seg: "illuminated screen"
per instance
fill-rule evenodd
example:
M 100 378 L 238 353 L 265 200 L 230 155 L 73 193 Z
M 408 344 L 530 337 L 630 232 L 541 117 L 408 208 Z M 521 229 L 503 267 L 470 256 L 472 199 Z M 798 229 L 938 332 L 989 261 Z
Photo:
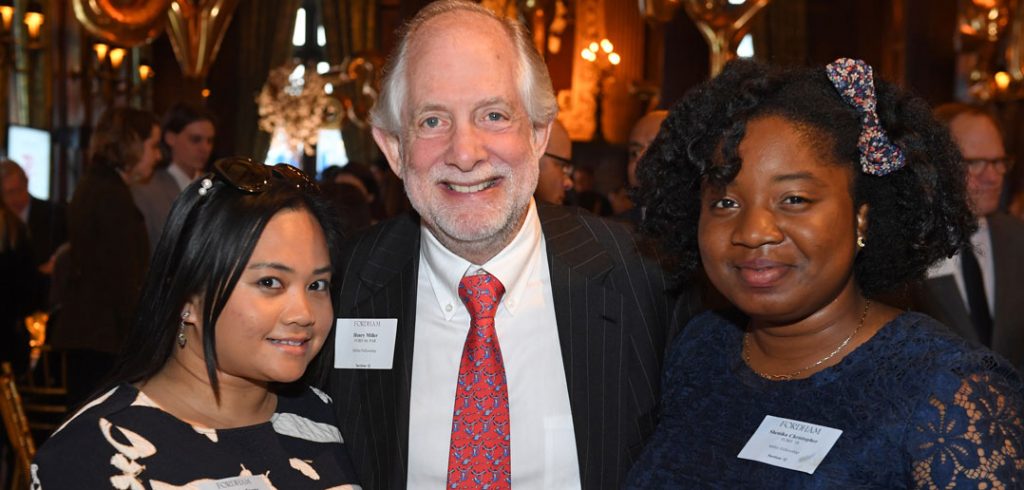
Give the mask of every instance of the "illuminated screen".
M 51 136 L 48 131 L 20 126 L 10 126 L 8 134 L 8 158 L 18 163 L 25 171 L 29 180 L 29 193 L 34 197 L 45 200 L 49 199 L 51 161 L 50 157 L 51 145 Z

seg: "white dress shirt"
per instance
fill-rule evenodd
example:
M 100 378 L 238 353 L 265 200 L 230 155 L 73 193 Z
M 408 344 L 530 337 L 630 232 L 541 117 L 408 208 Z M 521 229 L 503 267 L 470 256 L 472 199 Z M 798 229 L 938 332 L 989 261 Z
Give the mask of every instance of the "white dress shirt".
M 172 162 L 167 168 L 168 174 L 174 179 L 180 190 L 184 190 L 193 180 L 181 168 L 178 164 Z
M 971 240 L 979 264 L 990 314 L 994 321 L 995 309 L 995 290 L 994 263 L 991 236 L 986 218 L 982 217 L 978 221 L 978 231 L 972 235 Z M 928 270 L 928 278 L 934 278 L 946 275 L 952 275 L 957 285 L 964 304 L 968 312 L 970 311 L 962 271 L 960 253 L 950 258 L 941 261 Z
M 498 278 L 506 290 L 495 318 L 495 328 L 504 361 L 510 405 L 512 487 L 517 488 L 580 489 L 579 467 L 568 392 L 558 335 L 545 242 L 535 204 L 532 200 L 523 226 L 509 245 L 485 264 L 474 265 L 448 250 L 422 225 L 410 404 L 408 488 L 443 488 L 446 484 L 455 393 L 463 349 L 470 325 L 470 315 L 458 295 L 458 286 L 463 276 L 483 269 Z

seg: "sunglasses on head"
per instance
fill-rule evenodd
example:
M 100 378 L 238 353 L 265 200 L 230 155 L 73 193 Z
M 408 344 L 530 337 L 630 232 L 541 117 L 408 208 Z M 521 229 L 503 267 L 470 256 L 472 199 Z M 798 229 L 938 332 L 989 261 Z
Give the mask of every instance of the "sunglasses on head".
M 247 193 L 254 194 L 264 192 L 276 181 L 296 186 L 298 188 L 308 190 L 318 190 L 316 183 L 300 170 L 290 165 L 282 163 L 270 166 L 255 162 L 248 158 L 242 157 L 228 157 L 216 161 L 213 166 L 215 176 L 239 190 Z

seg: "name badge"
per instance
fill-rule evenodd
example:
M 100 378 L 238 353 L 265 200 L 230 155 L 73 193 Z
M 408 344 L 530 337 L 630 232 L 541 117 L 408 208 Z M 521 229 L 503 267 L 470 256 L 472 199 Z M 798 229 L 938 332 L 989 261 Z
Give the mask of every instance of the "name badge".
M 391 369 L 393 364 L 398 319 L 371 319 L 367 318 L 353 319 L 340 318 L 336 320 L 335 341 L 335 354 L 334 369 Z
M 737 456 L 738 458 L 756 461 L 788 469 L 812 474 L 823 460 L 842 434 L 842 430 L 804 422 L 767 415 L 758 428 Z
M 252 475 L 244 476 L 232 477 L 214 481 L 208 481 L 196 484 L 196 487 L 200 490 L 273 490 L 273 487 L 265 475 Z

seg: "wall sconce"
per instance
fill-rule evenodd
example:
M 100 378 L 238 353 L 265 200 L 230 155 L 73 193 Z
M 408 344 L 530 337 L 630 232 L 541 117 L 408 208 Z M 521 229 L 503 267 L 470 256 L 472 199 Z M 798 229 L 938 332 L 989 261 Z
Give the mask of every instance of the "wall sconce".
M 598 69 L 598 74 L 594 98 L 595 104 L 595 129 L 593 140 L 598 142 L 604 139 L 601 126 L 602 114 L 603 85 L 611 76 L 613 69 L 623 61 L 620 55 L 614 51 L 614 47 L 610 40 L 604 39 L 591 43 L 581 51 L 581 57 L 590 63 Z
M 592 63 L 596 63 L 603 69 L 608 68 L 608 66 L 601 66 L 604 63 L 598 61 L 599 54 L 605 54 L 604 59 L 612 66 L 617 66 L 621 61 L 621 56 L 614 52 L 614 45 L 607 39 L 603 39 L 599 42 L 591 42 L 589 46 L 583 49 L 580 56 L 587 61 Z
M 39 42 L 42 23 L 43 25 L 45 19 L 42 8 L 38 2 L 31 2 L 24 15 L 24 23 L 27 29 L 30 44 Z
M 12 27 L 14 14 L 14 10 L 13 0 L 2 0 L 0 3 L 0 17 L 2 21 L 3 30 L 6 34 L 10 32 Z
M 141 62 L 138 68 L 139 79 L 144 83 L 153 78 L 155 74 L 153 70 L 149 65 Z
M 96 63 L 93 73 L 99 83 L 96 87 L 104 100 L 110 103 L 118 96 L 128 94 L 131 82 L 134 77 L 130 72 L 127 80 L 121 68 L 129 54 L 128 50 L 99 41 L 92 43 L 92 49 L 95 55 Z
M 102 43 L 96 43 L 93 45 L 93 49 L 96 55 L 96 58 L 101 66 L 106 60 L 108 52 L 110 48 L 108 44 Z
M 126 54 L 126 50 L 122 48 L 114 48 L 110 49 L 108 54 L 111 68 L 116 71 L 120 68 L 124 58 Z
M 1008 89 L 1011 83 L 1012 79 L 1010 75 L 1005 71 L 999 71 L 994 75 L 994 79 L 997 89 L 1001 92 L 1005 93 Z

